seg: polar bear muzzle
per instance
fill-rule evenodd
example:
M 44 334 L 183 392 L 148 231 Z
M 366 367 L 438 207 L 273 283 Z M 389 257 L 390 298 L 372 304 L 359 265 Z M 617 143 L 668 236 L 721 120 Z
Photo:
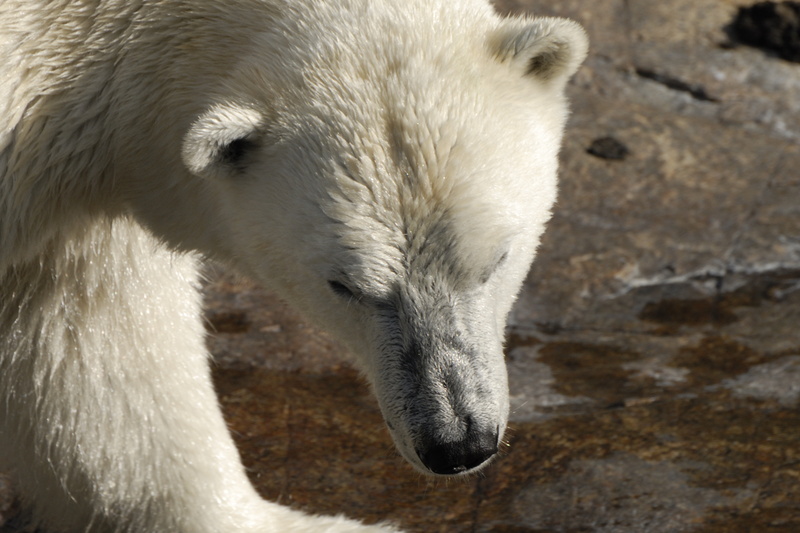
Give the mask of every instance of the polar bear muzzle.
M 485 465 L 496 455 L 508 418 L 508 397 L 507 376 L 501 341 L 488 329 L 460 327 L 470 310 L 422 304 L 424 299 L 434 302 L 441 298 L 421 298 L 418 293 L 415 304 L 406 300 L 394 313 L 387 313 L 387 330 L 393 332 L 379 344 L 385 348 L 378 361 L 378 377 L 373 384 L 385 419 L 399 451 L 410 463 L 425 473 L 449 476 L 470 473 Z
M 421 461 L 431 472 L 441 475 L 455 475 L 465 473 L 477 468 L 491 459 L 498 452 L 499 436 L 499 425 L 490 430 L 477 426 L 471 417 L 466 417 L 466 431 L 464 437 L 459 440 L 450 442 L 441 441 L 434 437 L 423 438 L 421 446 L 416 449 L 417 454 Z

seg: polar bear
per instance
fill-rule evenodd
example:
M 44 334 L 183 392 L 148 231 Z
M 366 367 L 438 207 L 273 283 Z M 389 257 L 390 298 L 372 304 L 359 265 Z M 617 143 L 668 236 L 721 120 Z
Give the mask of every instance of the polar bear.
M 556 18 L 499 18 L 484 0 L 195 0 L 3 0 L 0 7 L 0 255 L 0 468 L 12 470 L 34 520 L 51 531 L 180 533 L 393 531 L 391 525 L 366 526 L 342 517 L 314 517 L 260 499 L 249 482 L 223 420 L 210 381 L 198 289 L 198 265 L 202 258 L 224 262 L 266 284 L 345 344 L 371 384 L 398 450 L 415 468 L 432 475 L 455 476 L 477 471 L 495 455 L 508 418 L 508 394 L 502 347 L 506 317 L 527 272 L 556 194 L 557 155 L 566 115 L 564 85 L 586 54 L 585 34 L 576 23 Z

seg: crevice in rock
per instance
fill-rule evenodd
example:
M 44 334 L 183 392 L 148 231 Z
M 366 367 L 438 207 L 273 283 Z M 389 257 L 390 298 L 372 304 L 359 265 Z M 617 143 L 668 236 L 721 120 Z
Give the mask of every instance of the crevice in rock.
M 708 94 L 704 87 L 698 84 L 693 84 L 680 79 L 673 76 L 642 67 L 636 67 L 635 70 L 636 75 L 664 86 L 672 90 L 687 93 L 695 99 L 699 101 L 716 103 L 720 101 Z
M 475 499 L 472 517 L 471 533 L 477 533 L 480 525 L 480 516 L 481 506 L 485 498 L 485 489 L 484 484 L 486 481 L 486 477 L 479 477 L 476 482 L 475 493 Z
M 774 164 L 767 174 L 767 178 L 757 196 L 746 217 L 743 221 L 740 227 L 733 236 L 730 245 L 723 255 L 723 259 L 726 264 L 730 264 L 734 254 L 740 246 L 745 235 L 751 231 L 752 227 L 760 208 L 764 206 L 767 194 L 778 178 L 780 171 L 783 167 L 785 156 L 781 151 L 778 151 L 778 155 Z
M 794 279 L 800 280 L 800 262 L 793 261 L 766 263 L 759 265 L 744 265 L 732 263 L 720 263 L 680 275 L 656 275 L 649 278 L 641 277 L 625 280 L 623 289 L 607 296 L 608 300 L 621 297 L 636 289 L 681 284 L 694 284 L 706 287 L 712 286 L 714 294 L 722 294 L 734 290 L 742 284 L 741 278 L 747 279 L 766 278 L 773 277 L 777 279 L 787 280 Z M 738 284 L 728 283 L 735 278 L 741 279 Z

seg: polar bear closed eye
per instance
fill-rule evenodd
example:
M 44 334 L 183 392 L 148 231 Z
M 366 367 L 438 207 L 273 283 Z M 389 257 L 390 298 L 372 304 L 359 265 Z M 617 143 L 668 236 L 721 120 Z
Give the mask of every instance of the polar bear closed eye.
M 331 2 L 271 0 L 122 2 L 7 0 L 0 4 L 0 48 L 4 56 L 0 89 L 0 392 L 0 462 L 13 473 L 37 521 L 51 531 L 197 532 L 392 531 L 391 526 L 367 526 L 342 518 L 312 517 L 260 499 L 246 477 L 219 410 L 210 381 L 197 285 L 198 256 L 220 260 L 261 281 L 343 342 L 370 381 L 397 449 L 418 471 L 441 476 L 462 475 L 484 467 L 496 453 L 508 419 L 508 389 L 502 349 L 506 317 L 530 265 L 556 194 L 557 155 L 566 114 L 563 86 L 586 54 L 586 38 L 578 25 L 562 19 L 501 19 L 482 0 L 346 0 Z

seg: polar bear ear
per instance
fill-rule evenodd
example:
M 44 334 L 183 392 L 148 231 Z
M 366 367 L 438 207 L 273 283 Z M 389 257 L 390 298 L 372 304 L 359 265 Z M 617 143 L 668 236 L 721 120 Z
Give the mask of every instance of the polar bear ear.
M 507 19 L 498 35 L 497 54 L 500 60 L 508 63 L 523 76 L 529 76 L 560 89 L 575 72 L 586 57 L 588 49 L 588 39 L 582 27 L 574 21 L 565 19 L 544 17 L 533 19 Z
M 184 138 L 182 156 L 184 163 L 191 172 L 202 177 L 226 177 L 243 172 L 250 153 L 259 145 L 263 123 L 263 117 L 259 112 L 250 107 L 233 104 L 217 105 L 200 116 L 190 128 Z

